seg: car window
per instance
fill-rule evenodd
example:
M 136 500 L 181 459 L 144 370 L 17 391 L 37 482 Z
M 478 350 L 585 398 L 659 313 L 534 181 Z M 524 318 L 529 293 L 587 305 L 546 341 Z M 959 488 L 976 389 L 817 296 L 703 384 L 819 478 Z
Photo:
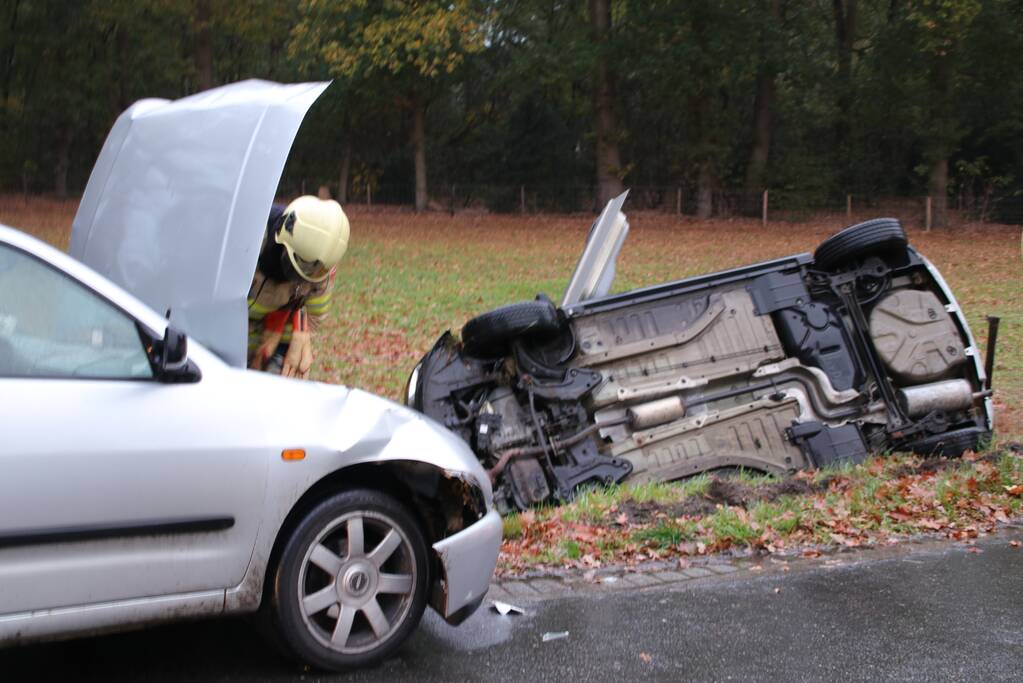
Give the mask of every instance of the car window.
M 17 377 L 134 379 L 152 378 L 152 371 L 135 320 L 69 276 L 25 253 L 0 243 L 0 376 Z

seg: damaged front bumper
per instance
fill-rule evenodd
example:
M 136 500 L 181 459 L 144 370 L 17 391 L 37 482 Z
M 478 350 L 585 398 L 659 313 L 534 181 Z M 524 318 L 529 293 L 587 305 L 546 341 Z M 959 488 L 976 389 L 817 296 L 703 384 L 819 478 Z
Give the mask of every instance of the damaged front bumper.
M 481 603 L 489 588 L 489 582 L 495 568 L 502 537 L 502 521 L 496 510 L 490 508 L 486 514 L 474 524 L 434 544 L 433 549 L 439 561 L 442 573 L 441 580 L 436 583 L 431 605 L 452 625 L 459 624 L 472 614 Z

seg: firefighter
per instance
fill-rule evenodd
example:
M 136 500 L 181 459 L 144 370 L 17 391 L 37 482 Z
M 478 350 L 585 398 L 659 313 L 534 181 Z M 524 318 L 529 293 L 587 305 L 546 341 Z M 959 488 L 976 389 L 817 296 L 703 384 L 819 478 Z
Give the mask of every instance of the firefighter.
M 276 204 L 272 207 L 252 284 L 248 293 L 249 332 L 248 359 L 250 368 L 281 374 L 286 377 L 307 378 L 314 358 L 310 333 L 328 313 L 336 268 L 346 251 L 349 239 L 349 222 L 341 206 L 334 200 L 323 200 L 313 196 L 301 196 L 285 206 Z

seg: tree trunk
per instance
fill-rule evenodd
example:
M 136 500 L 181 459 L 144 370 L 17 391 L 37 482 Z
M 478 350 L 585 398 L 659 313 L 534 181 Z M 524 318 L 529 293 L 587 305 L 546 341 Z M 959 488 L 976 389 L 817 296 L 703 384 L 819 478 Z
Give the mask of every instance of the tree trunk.
M 852 59 L 857 27 L 857 0 L 833 0 L 832 4 L 835 28 L 837 67 L 837 97 L 836 102 L 838 110 L 835 122 L 835 146 L 840 165 L 841 180 L 848 186 L 849 181 L 848 144 L 851 128 L 851 109 L 853 100 L 852 85 Z
M 714 175 L 710 160 L 699 163 L 698 178 L 697 213 L 697 218 L 710 218 L 713 213 L 713 203 Z
M 197 84 L 200 91 L 214 88 L 212 34 L 210 22 L 211 9 L 210 0 L 196 0 L 196 51 L 195 55 L 197 72 Z
M 422 98 L 414 97 L 412 105 L 412 120 L 411 143 L 414 155 L 415 187 L 415 212 L 421 212 L 427 209 L 428 201 L 425 124 L 426 105 Z
M 2 102 L 4 106 L 4 112 L 7 113 L 8 109 L 12 79 L 14 70 L 14 60 L 16 53 L 18 38 L 18 13 L 20 6 L 20 0 L 16 0 L 13 5 L 9 22 L 9 29 L 10 43 L 7 54 L 4 59 L 5 65 L 5 69 L 3 83 Z M 4 123 L 6 128 L 7 119 L 5 115 Z
M 932 87 L 930 121 L 932 128 L 930 151 L 931 168 L 928 191 L 932 202 L 932 227 L 943 228 L 948 226 L 947 197 L 948 173 L 948 158 L 955 148 L 956 141 L 951 138 L 952 122 L 954 118 L 951 105 L 952 94 L 951 87 L 951 65 L 949 55 L 933 57 L 931 76 Z
M 56 159 L 54 169 L 54 189 L 56 197 L 62 200 L 68 198 L 68 173 L 70 165 L 70 153 L 72 136 L 69 128 L 65 127 L 60 129 L 55 137 L 55 149 Z
M 343 205 L 347 202 L 352 152 L 352 147 L 350 139 L 346 139 L 343 148 L 340 169 L 337 197 L 337 201 Z
M 770 150 L 773 127 L 773 107 L 775 96 L 776 69 L 771 62 L 766 43 L 766 39 L 762 37 L 760 49 L 760 62 L 757 78 L 757 89 L 755 99 L 754 130 L 754 139 L 749 162 L 746 171 L 745 186 L 748 191 L 762 190 L 766 184 L 765 172 Z M 772 19 L 776 24 L 780 21 L 781 13 L 780 0 L 771 0 L 770 10 Z
M 948 226 L 948 201 L 947 196 L 948 174 L 948 158 L 943 158 L 935 162 L 932 167 L 929 180 L 929 192 L 932 202 L 932 226 L 936 228 L 944 228 Z
M 612 21 L 610 0 L 589 0 L 589 10 L 593 41 L 598 52 L 594 77 L 594 99 L 596 143 L 596 177 L 598 196 L 598 206 L 602 207 L 612 198 L 622 193 L 623 189 L 617 125 L 614 108 L 615 104 L 614 78 L 606 50 Z

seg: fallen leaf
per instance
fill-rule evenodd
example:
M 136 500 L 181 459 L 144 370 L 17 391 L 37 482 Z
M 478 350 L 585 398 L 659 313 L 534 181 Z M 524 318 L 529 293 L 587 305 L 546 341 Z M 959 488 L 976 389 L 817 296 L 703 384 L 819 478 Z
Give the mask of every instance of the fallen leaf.
M 972 546 L 967 549 L 967 553 L 974 554 L 979 554 L 983 553 L 983 550 L 975 546 Z
M 1019 484 L 1011 486 L 1006 486 L 1004 487 L 1007 493 L 1012 496 L 1019 496 L 1023 495 L 1023 484 Z
M 615 521 L 619 525 L 624 526 L 628 524 L 628 518 L 627 514 L 623 512 L 617 516 Z
M 773 589 L 774 594 L 780 594 L 782 590 L 780 587 L 777 587 Z
M 1014 548 L 1018 548 L 1021 546 L 1021 542 L 1017 540 L 1011 540 L 1009 543 L 1010 546 Z
M 649 664 L 652 662 L 652 656 L 649 654 L 645 652 L 641 652 L 639 656 L 641 656 L 640 657 L 644 663 Z

